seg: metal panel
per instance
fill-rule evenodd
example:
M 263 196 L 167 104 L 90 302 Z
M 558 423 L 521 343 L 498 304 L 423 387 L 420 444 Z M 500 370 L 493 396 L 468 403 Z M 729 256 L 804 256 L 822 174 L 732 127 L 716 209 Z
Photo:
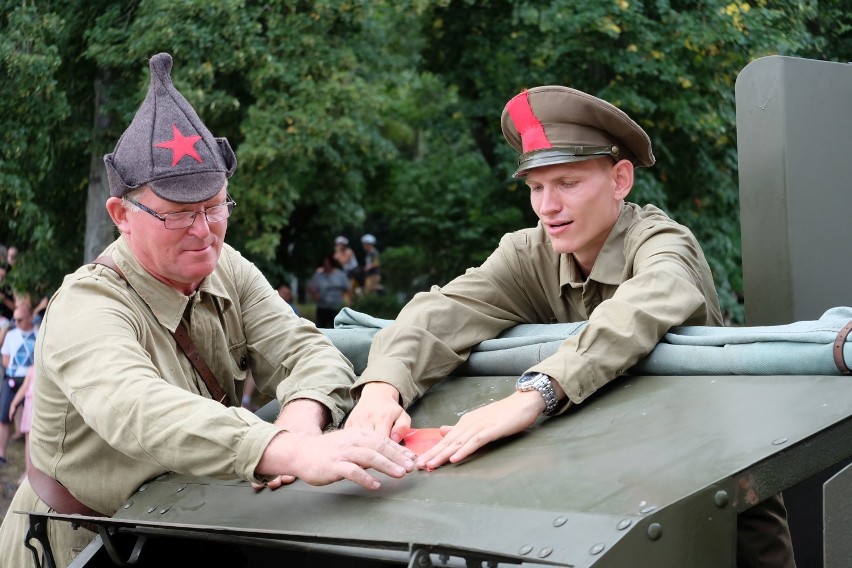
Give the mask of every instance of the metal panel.
M 824 568 L 848 568 L 852 555 L 852 465 L 851 463 L 824 484 L 824 494 Z
M 385 478 L 380 491 L 371 492 L 347 482 L 317 488 L 298 482 L 280 491 L 255 493 L 248 484 L 168 475 L 139 489 L 109 522 L 142 533 L 198 535 L 222 539 L 249 538 L 273 544 L 350 546 L 362 550 L 387 550 L 405 554 L 419 547 L 450 554 L 504 562 L 520 562 L 578 566 L 733 566 L 735 513 L 852 454 L 852 380 L 838 376 L 775 376 L 671 377 L 621 377 L 571 413 L 546 420 L 538 428 L 491 445 L 464 462 L 430 472 L 418 471 L 401 480 Z M 512 391 L 514 379 L 507 377 L 448 378 L 411 410 L 415 427 L 455 423 L 459 414 Z
M 849 102 L 852 98 L 852 65 L 776 56 L 755 60 L 743 69 L 736 82 L 737 126 L 745 308 L 747 325 L 769 325 L 816 319 L 828 308 L 851 303 L 848 284 L 852 277 L 852 264 L 842 261 L 849 255 L 846 236 L 852 204 L 848 173 L 849 135 L 852 130 L 852 115 L 849 111 Z

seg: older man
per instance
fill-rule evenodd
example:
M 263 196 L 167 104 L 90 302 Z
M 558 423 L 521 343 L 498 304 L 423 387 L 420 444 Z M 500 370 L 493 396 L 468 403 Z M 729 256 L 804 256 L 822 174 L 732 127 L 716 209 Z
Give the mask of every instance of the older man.
M 649 137 L 627 114 L 607 102 L 566 86 L 542 86 L 522 92 L 508 102 L 502 114 L 503 135 L 520 156 L 515 177 L 524 178 L 530 190 L 531 205 L 539 220 L 537 227 L 505 235 L 496 251 L 480 267 L 469 270 L 444 287 L 419 294 L 400 312 L 395 324 L 375 335 L 367 367 L 353 389 L 361 397 L 346 426 L 370 427 L 399 439 L 411 426 L 405 408 L 465 360 L 473 346 L 518 323 L 589 322 L 577 335 L 566 339 L 557 352 L 521 375 L 511 396 L 466 413 L 454 427 L 444 427 L 445 438 L 418 458 L 417 467 L 430 469 L 463 459 L 487 443 L 529 428 L 542 414 L 553 415 L 588 399 L 597 389 L 622 374 L 650 352 L 671 326 L 723 324 L 711 271 L 693 234 L 652 205 L 642 207 L 625 201 L 634 183 L 634 167 L 655 164 Z M 737 564 L 741 566 L 793 566 L 785 509 L 779 498 L 742 515 Z
M 236 204 L 228 193 L 227 180 L 236 169 L 236 159 L 226 139 L 214 138 L 170 80 L 171 56 L 162 53 L 150 59 L 151 85 L 144 102 L 114 150 L 104 158 L 112 194 L 105 205 L 121 236 L 105 250 L 104 256 L 67 277 L 49 305 L 36 348 L 37 379 L 31 440 L 32 469 L 8 510 L 111 515 L 143 481 L 169 471 L 224 478 L 238 478 L 275 487 L 299 477 L 312 484 L 323 484 L 346 478 L 373 490 L 380 482 L 365 470 L 369 467 L 398 478 L 414 468 L 410 453 L 380 434 L 363 430 L 322 433 L 328 425 L 337 426 L 350 406 L 348 390 L 354 378 L 350 364 L 309 321 L 298 318 L 254 266 L 224 242 L 228 220 Z M 27 516 L 9 514 L 0 530 L 0 566 L 19 567 L 33 562 L 23 544 Z M 273 425 L 238 407 L 243 385 L 249 371 L 260 389 L 278 398 L 283 410 Z M 57 521 L 47 529 L 58 565 L 65 567 L 95 534 Z

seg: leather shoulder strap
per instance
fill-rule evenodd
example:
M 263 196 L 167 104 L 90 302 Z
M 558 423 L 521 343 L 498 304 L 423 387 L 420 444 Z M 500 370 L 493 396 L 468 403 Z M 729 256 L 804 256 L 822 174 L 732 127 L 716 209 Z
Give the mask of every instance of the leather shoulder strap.
M 213 399 L 227 407 L 233 406 L 227 394 L 220 385 L 191 339 L 185 326 L 181 320 L 172 335 L 187 357 L 204 381 Z M 132 287 L 112 257 L 106 255 L 96 258 L 93 263 L 105 266 L 113 270 Z

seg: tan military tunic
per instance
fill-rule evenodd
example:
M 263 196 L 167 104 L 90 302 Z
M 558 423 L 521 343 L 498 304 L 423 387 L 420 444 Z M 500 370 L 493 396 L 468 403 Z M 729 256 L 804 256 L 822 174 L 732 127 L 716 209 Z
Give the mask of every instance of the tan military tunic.
M 239 402 L 249 365 L 259 390 L 272 394 L 283 404 L 297 398 L 310 398 L 328 407 L 337 425 L 352 405 L 347 391 L 355 378 L 350 364 L 309 321 L 297 318 L 257 268 L 226 244 L 216 269 L 192 296 L 186 296 L 151 277 L 138 263 L 121 237 L 107 249 L 130 283 L 133 290 L 110 268 L 87 265 L 68 276 L 49 304 L 36 347 L 37 383 L 30 440 L 33 465 L 64 484 L 83 504 L 110 516 L 142 482 L 167 471 L 255 481 L 254 471 L 264 449 L 279 429 L 241 408 L 227 408 L 211 399 L 206 386 L 171 336 L 182 316 L 197 347 L 233 402 Z
M 354 393 L 365 382 L 384 381 L 397 387 L 406 407 L 466 360 L 471 347 L 519 323 L 589 322 L 578 334 L 565 340 L 557 352 L 529 370 L 548 374 L 560 383 L 572 403 L 579 403 L 609 381 L 623 373 L 650 352 L 669 328 L 679 325 L 722 325 L 722 319 L 711 271 L 693 234 L 655 207 L 625 204 L 587 279 L 583 277 L 571 254 L 554 254 L 546 230 L 540 225 L 503 236 L 499 246 L 480 267 L 471 269 L 441 288 L 417 294 L 398 316 L 394 324 L 374 336 L 367 367 L 353 389 Z

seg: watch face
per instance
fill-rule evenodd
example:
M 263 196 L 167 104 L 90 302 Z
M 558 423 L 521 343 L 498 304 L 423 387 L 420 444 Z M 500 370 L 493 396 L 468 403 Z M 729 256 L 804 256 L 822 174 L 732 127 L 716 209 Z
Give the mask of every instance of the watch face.
M 517 381 L 516 388 L 521 389 L 525 389 L 530 390 L 534 388 L 533 385 L 536 380 L 540 375 L 539 373 L 531 373 L 522 375 Z

